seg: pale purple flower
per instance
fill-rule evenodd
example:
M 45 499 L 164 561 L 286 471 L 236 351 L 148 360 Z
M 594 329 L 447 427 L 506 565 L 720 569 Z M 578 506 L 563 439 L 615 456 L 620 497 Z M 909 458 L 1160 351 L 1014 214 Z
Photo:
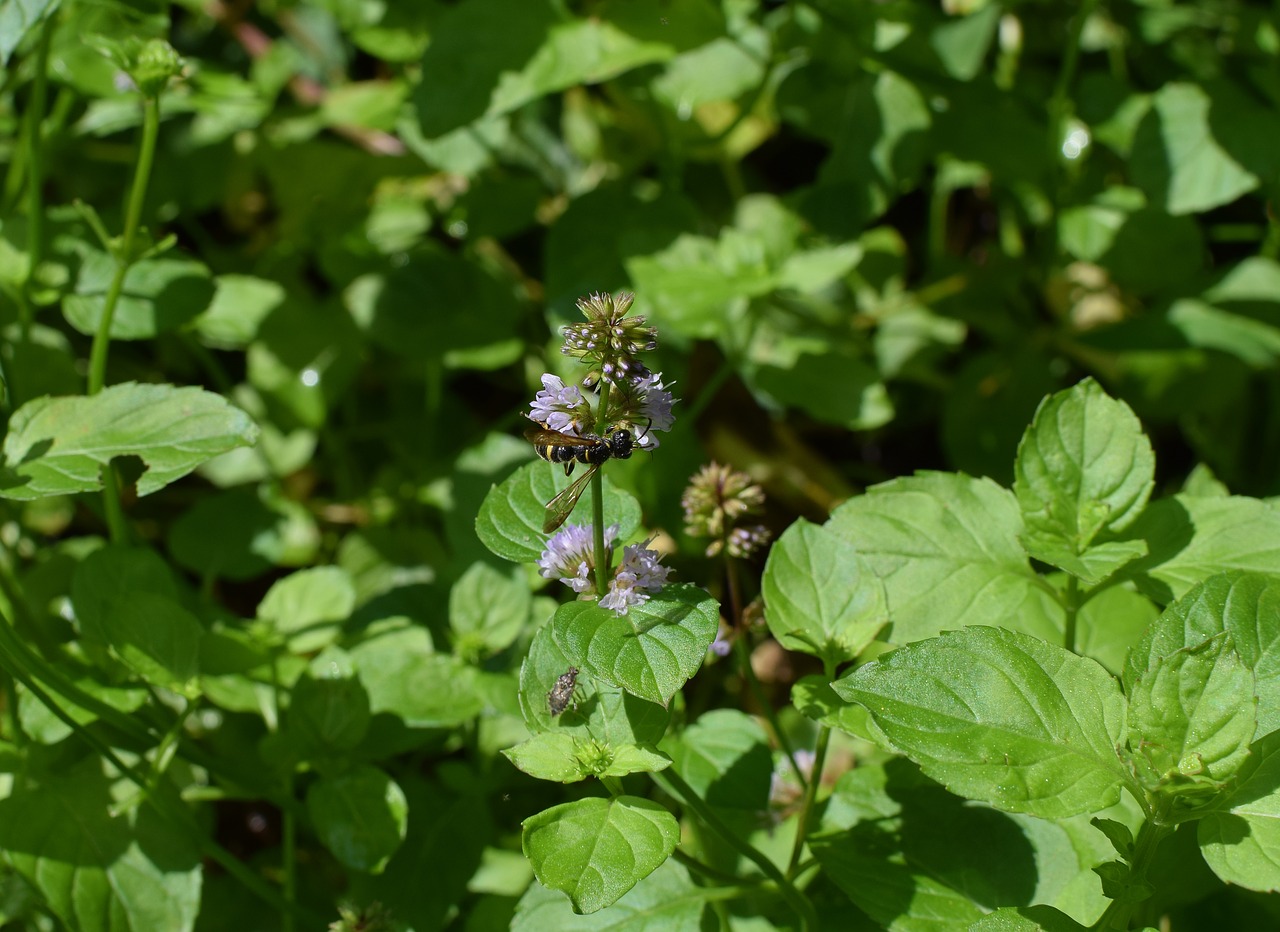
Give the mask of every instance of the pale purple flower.
M 530 405 L 531 411 L 526 416 L 550 429 L 578 436 L 581 427 L 590 422 L 590 409 L 578 386 L 574 385 L 566 386 L 558 376 L 548 373 L 541 376 L 542 389 L 538 391 Z
M 625 548 L 623 558 L 609 586 L 609 591 L 600 599 L 599 606 L 612 610 L 618 615 L 626 615 L 630 608 L 644 604 L 650 597 L 649 593 L 659 591 L 666 583 L 671 569 L 660 564 L 660 556 L 657 551 L 646 549 L 651 539 L 640 544 L 630 545 Z
M 548 540 L 546 548 L 537 562 L 541 576 L 549 579 L 556 578 L 579 594 L 592 588 L 592 574 L 595 564 L 593 527 L 569 524 L 565 526 Z M 604 536 L 606 547 L 612 547 L 620 530 L 618 523 L 605 528 Z
M 722 658 L 728 656 L 732 649 L 732 630 L 722 624 L 718 628 L 715 639 L 709 647 L 709 651 Z
M 647 373 L 639 377 L 617 384 L 616 389 L 610 400 L 611 422 L 618 426 L 630 428 L 635 435 L 635 446 L 640 450 L 651 451 L 659 447 L 659 441 L 653 434 L 653 430 L 668 431 L 674 424 L 672 406 L 677 400 L 662 382 L 661 373 Z

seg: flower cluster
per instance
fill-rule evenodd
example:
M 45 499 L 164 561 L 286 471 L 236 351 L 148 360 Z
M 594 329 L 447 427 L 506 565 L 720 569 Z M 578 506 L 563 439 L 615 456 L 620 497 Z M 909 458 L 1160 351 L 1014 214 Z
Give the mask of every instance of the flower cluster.
M 631 608 L 641 605 L 650 599 L 650 593 L 659 591 L 667 582 L 670 569 L 660 564 L 660 554 L 646 546 L 651 542 L 647 540 L 640 544 L 629 545 L 624 548 L 622 560 L 609 583 L 608 590 L 599 603 L 601 607 L 614 611 L 618 615 L 626 615 Z M 567 525 L 550 538 L 538 561 L 539 571 L 544 578 L 557 578 L 576 592 L 583 593 L 592 590 L 595 565 L 592 526 Z M 605 528 L 606 545 L 611 553 L 620 527 L 615 524 Z
M 581 385 L 568 385 L 558 376 L 548 373 L 541 377 L 542 388 L 531 403 L 528 418 L 552 430 L 579 437 L 626 429 L 634 435 L 636 449 L 652 451 L 660 445 L 653 432 L 670 430 L 674 423 L 672 407 L 676 401 L 660 374 L 652 372 L 637 359 L 636 353 L 657 349 L 656 329 L 646 325 L 643 316 L 625 317 L 634 299 L 629 293 L 614 297 L 599 294 L 578 300 L 578 306 L 587 318 L 586 323 L 565 326 L 563 352 L 593 366 Z M 604 411 L 599 409 L 599 396 L 584 394 L 582 388 L 593 389 L 605 382 L 608 387 Z
M 760 513 L 764 502 L 764 492 L 746 473 L 713 462 L 705 466 L 692 478 L 682 497 L 686 533 L 693 537 L 708 537 L 712 539 L 706 550 L 707 556 L 715 556 L 723 550 L 733 557 L 742 558 L 750 556 L 767 544 L 771 535 L 762 524 L 735 526 L 739 518 Z

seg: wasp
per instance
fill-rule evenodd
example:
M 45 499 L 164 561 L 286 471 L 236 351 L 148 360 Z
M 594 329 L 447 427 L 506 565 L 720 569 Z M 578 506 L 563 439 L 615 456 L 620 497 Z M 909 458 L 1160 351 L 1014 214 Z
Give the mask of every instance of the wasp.
M 549 534 L 557 530 L 570 515 L 591 479 L 602 463 L 610 459 L 625 459 L 631 457 L 636 441 L 632 433 L 626 429 L 613 430 L 606 438 L 591 434 L 575 436 L 542 426 L 527 429 L 524 436 L 534 445 L 537 456 L 552 463 L 563 464 L 566 476 L 571 474 L 577 462 L 588 465 L 589 469 L 547 503 L 543 532 Z
M 576 680 L 579 670 L 571 665 L 566 672 L 558 677 L 555 684 L 547 696 L 549 709 L 552 716 L 558 716 L 566 710 L 571 702 L 576 685 Z

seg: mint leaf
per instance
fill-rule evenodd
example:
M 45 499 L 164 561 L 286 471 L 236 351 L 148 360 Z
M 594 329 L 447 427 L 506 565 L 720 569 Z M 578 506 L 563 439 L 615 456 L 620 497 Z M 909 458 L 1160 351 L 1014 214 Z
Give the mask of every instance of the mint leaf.
M 209 307 L 215 294 L 215 287 L 209 270 L 203 263 L 189 259 L 162 257 L 139 261 L 129 267 L 111 322 L 110 337 L 114 340 L 143 340 L 180 327 Z M 105 305 L 105 298 L 117 269 L 117 259 L 107 254 L 93 249 L 84 258 L 75 292 L 63 300 L 63 313 L 69 324 L 81 333 L 90 336 L 96 333 Z
M 478 562 L 471 565 L 449 590 L 449 625 L 453 632 L 456 652 L 465 658 L 487 656 L 503 650 L 515 640 L 529 619 L 531 600 L 529 589 L 523 573 L 517 567 L 505 572 L 485 563 Z
M 613 904 L 642 879 L 659 867 L 670 855 L 679 839 L 679 824 L 671 813 L 654 802 L 629 795 L 611 799 L 587 798 L 556 806 L 523 821 L 522 846 L 541 884 L 567 893 L 577 913 L 594 913 Z
M 199 674 L 199 656 L 204 629 L 196 618 L 171 597 L 152 592 L 134 592 L 125 600 L 115 601 L 103 620 L 104 630 L 112 648 L 125 664 L 150 683 L 183 693 L 192 699 L 200 692 L 194 681 Z
M 331 643 L 340 635 L 341 625 L 355 608 L 356 594 L 353 582 L 346 571 L 334 565 L 300 570 L 275 582 L 258 605 L 257 617 L 287 639 L 290 651 L 301 654 L 317 651 Z
M 1097 535 L 1118 532 L 1133 521 L 1145 506 L 1153 486 L 1154 454 L 1137 418 L 1125 403 L 1109 398 L 1094 379 L 1085 379 L 1074 387 L 1046 398 L 1018 448 L 1014 489 L 1027 528 L 1022 540 L 1033 556 L 1083 577 L 1088 584 L 1095 584 L 1125 562 L 1141 554 L 1138 542 L 1130 541 L 1118 546 L 1103 544 L 1107 556 L 1067 566 L 1059 557 L 1079 558 L 1090 553 Z
M 42 397 L 23 405 L 12 417 L 3 447 L 6 466 L 0 473 L 0 496 L 20 500 L 100 490 L 102 467 L 116 457 L 137 455 L 149 466 L 137 481 L 138 495 L 148 495 L 189 473 L 205 461 L 237 447 L 254 445 L 258 431 L 245 413 L 227 403 L 222 396 L 197 388 L 121 383 L 92 396 Z
M 1032 571 L 1019 539 L 1024 526 L 1013 494 L 990 480 L 932 472 L 923 472 L 876 486 L 836 508 L 825 528 L 854 545 L 861 556 L 884 582 L 892 625 L 885 636 L 891 643 L 904 644 L 970 624 L 997 624 L 1057 641 L 1062 624 L 1062 611 L 1047 583 Z
M 1053 819 L 1100 810 L 1116 802 L 1128 773 L 1115 750 L 1126 734 L 1124 701 L 1117 682 L 1097 663 L 1018 632 L 978 625 L 900 648 L 856 670 L 832 684 L 838 696 L 864 704 L 887 737 L 929 775 L 960 795 L 987 802 L 999 808 Z
M 1089 927 L 1082 925 L 1060 910 L 1048 905 L 1035 905 L 1022 907 L 1002 907 L 973 922 L 967 927 L 966 932 L 1085 932 Z
M 353 666 L 368 694 L 371 714 L 388 713 L 401 719 L 404 725 L 411 728 L 438 728 L 455 726 L 477 715 L 485 703 L 476 686 L 476 670 L 450 655 L 434 653 L 429 636 L 423 628 L 407 624 L 381 633 L 351 648 L 349 655 Z
M 380 873 L 407 835 L 408 805 L 405 795 L 397 783 L 381 769 L 365 764 L 360 764 L 345 773 L 330 777 L 323 776 L 309 787 L 305 801 L 318 837 L 341 864 L 356 870 Z
M 811 719 L 838 729 L 854 736 L 872 740 L 871 733 L 876 727 L 869 721 L 869 714 L 864 706 L 846 702 L 837 695 L 826 678 L 816 673 L 801 678 L 792 686 L 791 697 L 792 705 L 802 714 Z
M 552 626 L 544 625 L 535 635 L 520 671 L 519 701 L 526 724 L 533 733 L 549 731 L 602 741 L 615 745 L 656 745 L 666 730 L 671 713 L 660 704 L 642 699 L 622 689 L 599 680 L 589 673 L 579 672 L 571 706 L 558 716 L 551 716 L 548 704 L 548 694 L 560 676 L 573 664 L 552 638 Z
M 618 686 L 643 699 L 666 705 L 678 689 L 699 669 L 716 634 L 719 620 L 719 604 L 704 591 L 691 585 L 666 586 L 660 594 L 621 617 L 588 601 L 562 604 L 551 623 L 553 637 L 568 660 L 582 672 Z
M 539 883 L 532 883 L 516 905 L 515 914 L 510 927 L 513 932 L 544 932 L 550 928 L 561 932 L 598 932 L 606 920 L 609 932 L 653 932 L 658 929 L 691 932 L 700 928 L 700 920 L 709 898 L 707 887 L 694 885 L 687 870 L 673 859 L 668 859 L 658 869 L 638 883 L 624 896 L 606 910 L 589 917 L 574 913 L 569 900 L 562 894 Z
M 1280 891 L 1280 732 L 1273 732 L 1254 744 L 1250 750 L 1250 756 L 1238 774 L 1235 791 L 1198 822 L 1198 837 L 1205 860 L 1217 876 L 1226 882 L 1254 890 L 1272 892 Z
M 542 529 L 546 514 L 545 505 L 578 476 L 565 477 L 562 467 L 538 461 L 522 466 L 504 481 L 491 489 L 482 504 L 475 521 L 476 534 L 484 545 L 496 555 L 515 562 L 532 563 L 539 559 L 549 537 Z M 635 498 L 613 486 L 606 477 L 604 484 L 604 513 L 606 526 L 615 523 L 620 525 L 619 539 L 626 540 L 640 524 L 640 508 Z M 591 525 L 594 491 L 588 486 L 567 523 Z
M 1257 697 L 1257 736 L 1267 735 L 1280 727 L 1280 577 L 1253 573 L 1231 572 L 1212 576 L 1188 591 L 1183 597 L 1168 607 L 1133 646 L 1125 660 L 1124 679 L 1126 691 L 1133 694 L 1138 682 L 1165 657 L 1185 648 L 1194 648 L 1224 632 L 1230 635 L 1236 654 L 1253 675 L 1252 691 Z
M 1234 569 L 1280 574 L 1280 510 L 1268 502 L 1244 497 L 1209 498 L 1179 495 L 1152 503 L 1125 533 L 1127 539 L 1144 541 L 1150 554 L 1125 567 L 1124 576 L 1133 578 L 1138 587 L 1157 601 L 1167 603 L 1182 596 L 1197 583 L 1215 574 Z
M 543 733 L 502 752 L 517 768 L 536 778 L 563 783 L 575 782 L 589 777 L 624 776 L 631 773 L 663 770 L 672 764 L 671 758 L 651 746 L 613 745 L 590 738 L 576 737 L 566 733 Z
M 857 549 L 830 531 L 801 519 L 785 531 L 770 550 L 761 586 L 766 604 L 765 620 L 777 640 L 788 649 L 817 655 L 832 667 L 853 659 L 867 646 L 888 620 L 884 585 L 858 553 Z
M 1211 795 L 1221 783 L 1232 777 L 1244 762 L 1255 731 L 1256 705 L 1252 677 L 1233 649 L 1229 634 L 1223 633 L 1192 647 L 1185 647 L 1157 660 L 1132 688 L 1129 704 L 1130 745 L 1134 754 L 1141 756 L 1165 792 Z
M 667 745 L 677 771 L 705 802 L 719 807 L 757 812 L 767 808 L 773 767 L 773 762 L 766 734 L 757 720 L 742 712 L 730 709 L 717 709 L 703 714 L 674 741 Z

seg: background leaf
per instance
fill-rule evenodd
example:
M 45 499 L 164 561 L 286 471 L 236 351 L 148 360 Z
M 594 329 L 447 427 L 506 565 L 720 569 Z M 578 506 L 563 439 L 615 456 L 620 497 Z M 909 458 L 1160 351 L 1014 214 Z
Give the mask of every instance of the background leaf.
M 342 864 L 357 870 L 379 873 L 404 839 L 407 829 L 408 806 L 404 793 L 391 777 L 374 766 L 360 765 L 345 773 L 331 777 L 322 777 L 309 787 L 306 800 L 309 813 L 318 833 L 328 848 Z

